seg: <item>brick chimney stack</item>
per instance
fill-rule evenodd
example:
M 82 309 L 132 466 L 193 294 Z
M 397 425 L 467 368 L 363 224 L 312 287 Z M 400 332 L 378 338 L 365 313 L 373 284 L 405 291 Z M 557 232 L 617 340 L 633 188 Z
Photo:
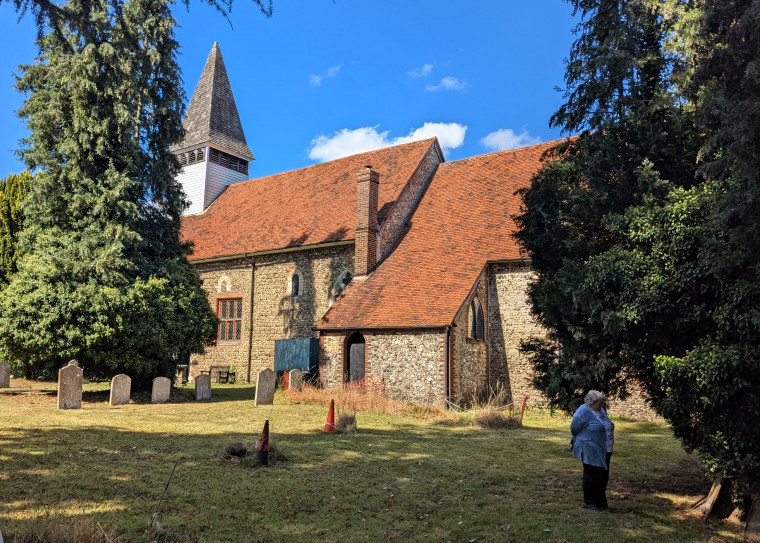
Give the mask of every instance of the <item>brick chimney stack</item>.
M 373 170 L 368 164 L 364 169 L 359 171 L 357 177 L 357 220 L 355 238 L 354 276 L 366 276 L 372 271 L 376 263 L 377 255 L 377 221 L 379 174 Z

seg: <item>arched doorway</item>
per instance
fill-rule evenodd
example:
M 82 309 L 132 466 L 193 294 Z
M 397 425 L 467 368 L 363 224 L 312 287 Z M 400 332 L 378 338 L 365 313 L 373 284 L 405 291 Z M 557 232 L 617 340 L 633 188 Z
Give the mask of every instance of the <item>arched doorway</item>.
M 365 376 L 365 340 L 363 335 L 358 332 L 354 332 L 348 339 L 346 343 L 346 358 L 345 362 L 346 372 L 346 378 L 348 382 L 362 380 Z

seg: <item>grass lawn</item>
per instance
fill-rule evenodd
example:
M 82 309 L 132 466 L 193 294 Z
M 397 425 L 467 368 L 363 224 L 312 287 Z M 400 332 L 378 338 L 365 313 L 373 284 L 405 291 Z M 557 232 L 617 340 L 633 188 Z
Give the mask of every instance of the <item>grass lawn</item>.
M 592 539 L 605 541 L 741 541 L 741 526 L 727 522 L 705 525 L 690 514 L 688 509 L 710 487 L 694 458 L 684 453 L 665 425 L 616 420 L 616 449 L 612 460 L 609 497 L 612 514 L 581 510 L 581 465 L 565 448 L 569 441 L 569 418 L 528 409 L 521 430 L 490 430 L 422 415 L 393 416 L 358 411 L 356 433 L 322 434 L 327 410 L 324 406 L 289 400 L 278 390 L 274 406 L 254 407 L 252 385 L 213 385 L 211 402 L 177 401 L 160 405 L 141 403 L 109 408 L 106 384 L 85 385 L 85 402 L 81 410 L 58 411 L 55 396 L 0 396 L 0 529 L 6 542 L 31 541 L 56 527 L 65 532 L 86 524 L 118 537 L 102 541 L 348 541 L 542 541 L 587 543 Z M 241 441 L 252 449 L 266 419 L 270 420 L 273 466 L 260 469 L 247 460 L 236 463 L 224 458 L 225 445 Z M 176 469 L 158 513 L 160 529 L 149 529 L 150 520 L 175 464 Z

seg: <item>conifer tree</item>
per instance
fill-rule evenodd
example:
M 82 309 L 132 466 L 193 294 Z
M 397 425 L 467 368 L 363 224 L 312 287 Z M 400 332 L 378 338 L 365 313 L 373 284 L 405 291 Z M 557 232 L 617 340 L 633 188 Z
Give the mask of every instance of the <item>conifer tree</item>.
M 9 281 L 11 276 L 16 270 L 16 264 L 20 254 L 20 250 L 18 246 L 18 236 L 23 227 L 23 216 L 21 205 L 27 195 L 33 177 L 27 171 L 20 174 L 10 174 L 5 178 L 0 180 L 0 285 L 5 286 Z
M 176 359 L 200 350 L 213 335 L 215 318 L 179 240 L 180 216 L 185 204 L 181 189 L 174 179 L 179 164 L 168 148 L 181 138 L 182 96 L 170 4 L 167 0 L 127 0 L 116 5 L 102 0 L 71 0 L 57 7 L 55 25 L 39 39 L 40 54 L 33 65 L 24 66 L 17 87 L 28 96 L 20 111 L 31 133 L 21 154 L 30 168 L 40 172 L 27 201 L 27 225 L 20 238 L 23 255 L 0 303 L 0 337 L 6 357 L 24 365 L 30 377 L 75 357 L 91 377 L 109 377 L 121 371 L 132 376 L 136 386 L 147 385 L 155 375 L 172 376 Z
M 553 120 L 567 130 L 590 129 L 557 152 L 558 161 L 546 165 L 523 195 L 520 238 L 531 255 L 539 276 L 530 293 L 535 313 L 552 332 L 551 340 L 537 338 L 525 346 L 536 366 L 536 383 L 555 405 L 570 411 L 577 406 L 584 391 L 594 387 L 624 396 L 631 385 L 643 387 L 655 410 L 667 419 L 686 448 L 697 452 L 709 471 L 722 472 L 736 481 L 739 495 L 760 491 L 760 290 L 758 238 L 760 150 L 759 116 L 760 4 L 755 0 L 682 2 L 678 0 L 637 3 L 650 8 L 641 28 L 654 24 L 659 29 L 649 48 L 619 47 L 622 36 L 615 37 L 615 10 L 626 9 L 638 2 L 579 1 L 572 2 L 585 18 L 568 67 L 569 99 Z M 610 84 L 621 66 L 634 67 L 624 84 Z M 657 57 L 662 59 L 658 76 L 642 67 Z M 638 83 L 657 85 L 639 94 Z

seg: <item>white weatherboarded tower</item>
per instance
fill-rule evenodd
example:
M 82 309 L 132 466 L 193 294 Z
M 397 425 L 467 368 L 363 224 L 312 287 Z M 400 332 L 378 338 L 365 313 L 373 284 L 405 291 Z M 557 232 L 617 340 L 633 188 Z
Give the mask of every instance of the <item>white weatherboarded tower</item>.
M 219 45 L 215 42 L 210 53 L 183 120 L 183 127 L 186 133 L 183 141 L 171 149 L 179 158 L 182 169 L 177 178 L 182 186 L 190 205 L 185 211 L 185 215 L 200 213 L 208 207 L 228 185 L 248 179 L 248 165 L 255 158 L 247 145 Z

